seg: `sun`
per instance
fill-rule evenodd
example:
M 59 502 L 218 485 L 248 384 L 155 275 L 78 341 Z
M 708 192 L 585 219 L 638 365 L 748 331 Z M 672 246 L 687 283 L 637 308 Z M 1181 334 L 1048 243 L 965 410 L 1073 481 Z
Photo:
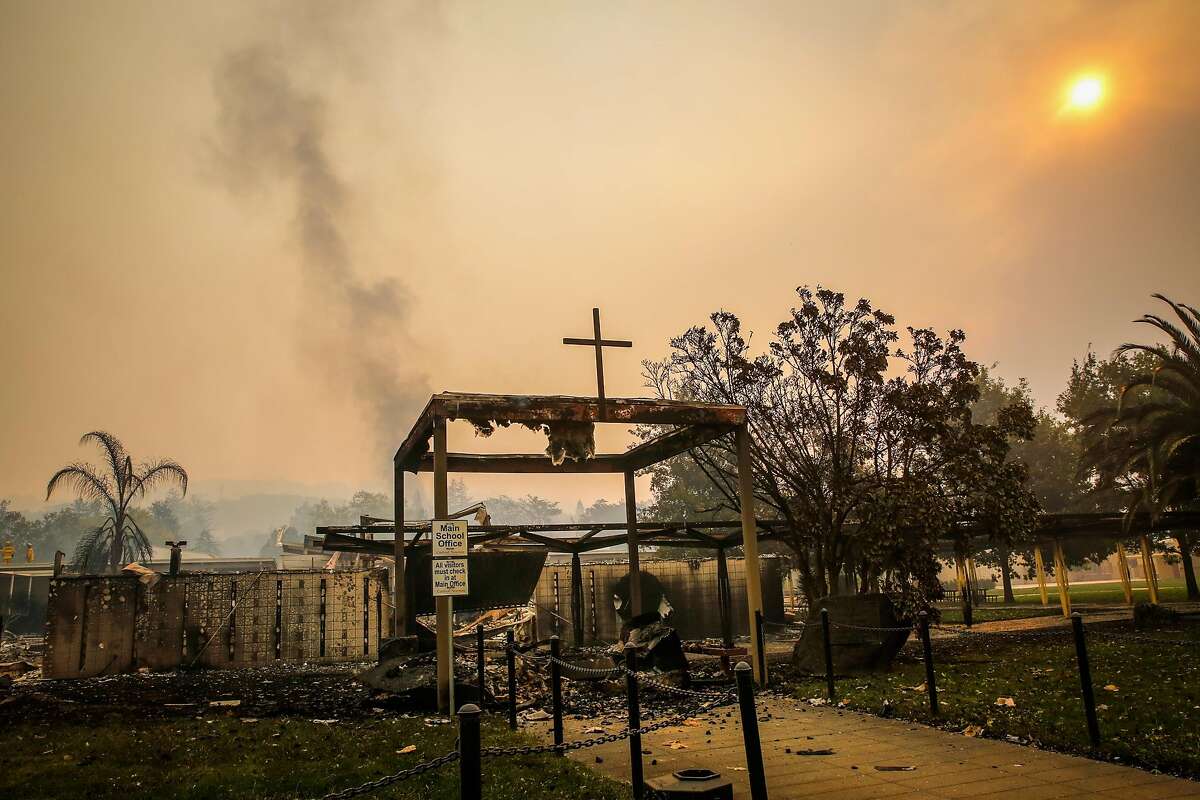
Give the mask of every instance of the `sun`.
M 1067 89 L 1064 110 L 1081 112 L 1090 111 L 1098 107 L 1104 101 L 1106 90 L 1104 78 L 1096 74 L 1086 74 L 1077 77 L 1070 83 Z

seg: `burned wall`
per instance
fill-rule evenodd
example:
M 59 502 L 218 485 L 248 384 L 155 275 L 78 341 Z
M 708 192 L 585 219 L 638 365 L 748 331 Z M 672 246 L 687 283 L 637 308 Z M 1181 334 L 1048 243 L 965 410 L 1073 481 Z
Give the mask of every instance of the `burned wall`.
M 47 616 L 47 646 L 42 674 L 50 678 L 86 677 L 145 668 L 160 670 L 187 667 L 233 668 L 302 661 L 324 663 L 365 660 L 376 657 L 381 636 L 385 637 L 391 597 L 384 570 L 355 569 L 334 571 L 313 570 L 223 574 L 201 573 L 161 576 L 148 582 L 135 576 L 66 576 L 51 580 Z
M 721 628 L 717 583 L 717 560 L 713 558 L 697 559 L 646 560 L 640 563 L 640 570 L 657 578 L 673 610 L 670 621 L 683 639 L 720 638 Z M 583 644 L 616 642 L 619 638 L 621 623 L 613 599 L 617 585 L 628 573 L 628 561 L 586 562 L 581 564 L 583 607 Z M 546 565 L 535 592 L 539 638 L 558 634 L 566 643 L 574 644 L 571 608 L 571 564 L 567 562 Z M 764 613 L 766 620 L 782 621 L 784 565 L 777 557 L 760 557 L 760 567 Z M 739 557 L 727 560 L 730 584 L 732 629 L 735 636 L 745 636 L 750 632 L 745 594 L 745 561 Z

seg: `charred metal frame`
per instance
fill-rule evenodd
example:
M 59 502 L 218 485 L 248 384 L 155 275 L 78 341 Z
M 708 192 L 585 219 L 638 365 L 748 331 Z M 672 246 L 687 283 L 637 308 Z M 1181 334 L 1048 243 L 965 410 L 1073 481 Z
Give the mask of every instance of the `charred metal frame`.
M 635 472 L 731 433 L 736 441 L 741 502 L 740 540 L 745 552 L 747 604 L 752 630 L 755 613 L 762 610 L 758 567 L 757 526 L 753 510 L 752 477 L 746 411 L 743 406 L 654 399 L 440 393 L 432 397 L 394 457 L 394 596 L 395 602 L 394 627 L 398 636 L 411 632 L 404 578 L 406 550 L 417 545 L 419 531 L 412 543 L 406 543 L 403 506 L 403 473 L 433 472 L 434 480 L 434 518 L 447 516 L 447 477 L 450 472 L 532 474 L 620 473 L 624 476 L 627 517 L 625 538 L 629 562 L 631 604 L 634 615 L 641 611 L 639 554 L 641 525 L 636 516 Z M 535 429 L 563 423 L 612 423 L 630 425 L 646 424 L 668 426 L 669 430 L 626 451 L 555 463 L 545 454 L 494 454 L 448 453 L 446 441 L 446 422 L 463 419 L 485 430 L 517 424 Z M 618 537 L 595 537 L 605 526 L 584 526 L 587 532 L 572 543 L 536 534 L 532 525 L 505 533 L 503 525 L 478 530 L 485 535 L 516 535 L 527 541 L 574 554 L 615 544 Z M 572 569 L 572 600 L 582 593 L 578 570 Z M 449 606 L 439 606 L 438 626 L 449 628 Z M 449 653 L 439 653 L 439 672 L 449 669 Z M 645 544 L 659 544 L 663 526 L 655 526 L 655 533 Z M 687 537 L 687 546 L 705 546 L 700 537 Z M 689 532 L 697 527 L 680 524 L 674 530 Z M 572 624 L 580 628 L 583 620 L 573 613 Z M 757 667 L 756 680 L 766 680 Z

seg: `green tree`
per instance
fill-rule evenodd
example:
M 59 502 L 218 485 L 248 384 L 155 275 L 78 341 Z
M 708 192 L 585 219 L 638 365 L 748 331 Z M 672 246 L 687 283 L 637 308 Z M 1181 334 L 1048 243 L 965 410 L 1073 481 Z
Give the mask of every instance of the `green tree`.
M 1118 348 L 1113 358 L 1136 366 L 1136 371 L 1125 380 L 1113 397 L 1082 419 L 1084 432 L 1083 463 L 1095 472 L 1098 488 L 1123 492 L 1128 519 L 1141 509 L 1155 516 L 1163 511 L 1188 507 L 1200 503 L 1200 311 L 1157 294 L 1155 298 L 1167 303 L 1178 322 L 1156 314 L 1147 314 L 1135 322 L 1148 325 L 1166 338 L 1166 343 L 1147 344 L 1127 343 Z M 1187 532 L 1173 532 L 1184 567 L 1189 599 L 1200 599 L 1190 555 L 1195 548 Z
M 1027 477 L 1026 485 L 1044 511 L 1051 513 L 1089 511 L 1094 502 L 1088 481 L 1079 473 L 1078 462 L 1081 445 L 1078 435 L 1069 423 L 1040 408 L 1034 416 L 1033 436 L 1029 439 L 1017 438 L 1010 442 L 1009 460 L 1024 466 Z M 987 424 L 996 424 L 1000 410 L 1018 402 L 1033 406 L 1027 382 L 1021 378 L 1015 386 L 1010 386 L 983 367 L 978 378 L 980 394 L 972 409 L 973 420 Z M 979 564 L 995 568 L 1000 573 L 1005 602 L 1015 602 L 1012 590 L 1012 573 L 1013 555 L 1024 562 L 1023 577 L 1029 577 L 1033 568 L 1034 556 L 1031 548 L 1011 550 L 1003 539 L 992 549 L 975 555 Z M 1083 547 L 1068 546 L 1066 555 L 1071 565 L 1102 558 L 1107 552 L 1098 552 L 1094 545 Z
M 843 574 L 855 573 L 863 590 L 882 586 L 912 609 L 940 593 L 935 545 L 964 522 L 1010 540 L 1029 535 L 1037 509 L 1036 501 L 1024 486 L 1025 468 L 1007 460 L 1010 438 L 1031 435 L 1033 422 L 1030 406 L 1021 402 L 1000 409 L 995 425 L 973 422 L 970 409 L 979 396 L 978 366 L 962 353 L 963 332 L 954 330 L 944 339 L 929 329 L 908 329 L 908 346 L 899 350 L 894 318 L 862 299 L 848 307 L 842 294 L 825 289 L 798 289 L 800 304 L 777 328 L 765 352 L 753 354 L 736 315 L 722 311 L 710 316 L 711 326 L 695 326 L 671 341 L 671 353 L 661 362 L 645 362 L 647 383 L 661 397 L 741 404 L 748 408 L 756 503 L 789 523 L 783 537 L 794 552 L 803 588 L 810 602 L 835 591 Z M 731 441 L 718 440 L 689 454 L 714 483 L 729 508 L 739 508 Z
M 613 502 L 600 498 L 578 513 L 578 521 L 586 523 L 625 523 L 627 519 L 625 501 Z
M 101 524 L 81 538 L 75 548 L 74 563 L 79 568 L 99 568 L 105 564 L 114 571 L 124 563 L 151 557 L 151 544 L 131 513 L 131 504 L 160 484 L 177 483 L 185 494 L 189 477 L 184 468 L 174 461 L 166 459 L 140 464 L 135 468 L 121 441 L 107 432 L 93 430 L 80 439 L 80 445 L 95 443 L 100 449 L 106 461 L 101 469 L 80 461 L 58 470 L 48 481 L 46 499 L 50 499 L 56 489 L 65 485 L 73 489 L 79 499 L 100 503 L 107 513 Z

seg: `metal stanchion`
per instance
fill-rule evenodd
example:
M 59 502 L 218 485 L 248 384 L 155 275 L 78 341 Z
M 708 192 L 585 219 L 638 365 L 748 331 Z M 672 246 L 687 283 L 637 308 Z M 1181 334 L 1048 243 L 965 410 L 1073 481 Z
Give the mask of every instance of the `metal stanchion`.
M 757 650 L 759 666 L 759 673 L 763 678 L 764 687 L 767 681 L 767 677 L 765 647 L 765 633 L 763 612 L 759 609 L 755 609 L 755 620 L 756 634 L 758 646 Z
M 483 709 L 485 702 L 485 670 L 484 627 L 482 623 L 476 629 L 477 672 L 478 696 L 478 705 Z
M 510 729 L 517 730 L 517 703 L 515 658 L 516 660 L 515 645 L 515 637 L 511 629 L 506 632 L 506 655 L 508 686 L 508 720 Z
M 561 655 L 561 643 L 558 636 L 552 636 L 550 640 L 551 658 L 552 704 L 553 722 L 553 736 L 555 745 L 560 745 L 564 742 L 561 674 L 561 667 L 559 663 Z M 563 750 L 557 750 L 556 755 L 564 756 Z
M 482 800 L 481 780 L 481 754 L 480 721 L 481 713 L 479 707 L 473 704 L 466 704 L 458 710 L 459 730 L 460 800 Z
M 827 609 L 822 608 L 820 613 L 821 618 L 826 675 L 828 698 L 831 703 L 835 701 L 835 688 L 830 627 L 829 615 Z
M 628 728 L 635 730 L 640 727 L 639 689 L 636 675 L 637 665 L 636 646 L 628 642 L 624 649 L 626 673 L 626 683 L 628 703 Z M 634 800 L 642 800 L 644 793 L 644 784 L 641 736 L 635 733 L 629 737 L 629 748 L 633 794 Z
M 1071 616 L 1072 626 L 1077 656 L 1083 701 L 1088 730 L 1089 739 L 1093 748 L 1098 748 L 1100 744 L 1100 736 L 1095 706 L 1094 692 L 1084 634 L 1082 619 L 1079 613 L 1075 612 Z
M 743 661 L 736 664 L 735 672 L 747 765 L 752 800 L 767 800 L 767 789 L 758 728 L 754 694 L 753 674 L 750 665 Z
M 929 699 L 930 713 L 936 716 L 938 712 L 938 702 L 929 626 L 928 612 L 922 611 L 920 615 L 920 634 L 922 641 L 926 675 L 926 686 Z

